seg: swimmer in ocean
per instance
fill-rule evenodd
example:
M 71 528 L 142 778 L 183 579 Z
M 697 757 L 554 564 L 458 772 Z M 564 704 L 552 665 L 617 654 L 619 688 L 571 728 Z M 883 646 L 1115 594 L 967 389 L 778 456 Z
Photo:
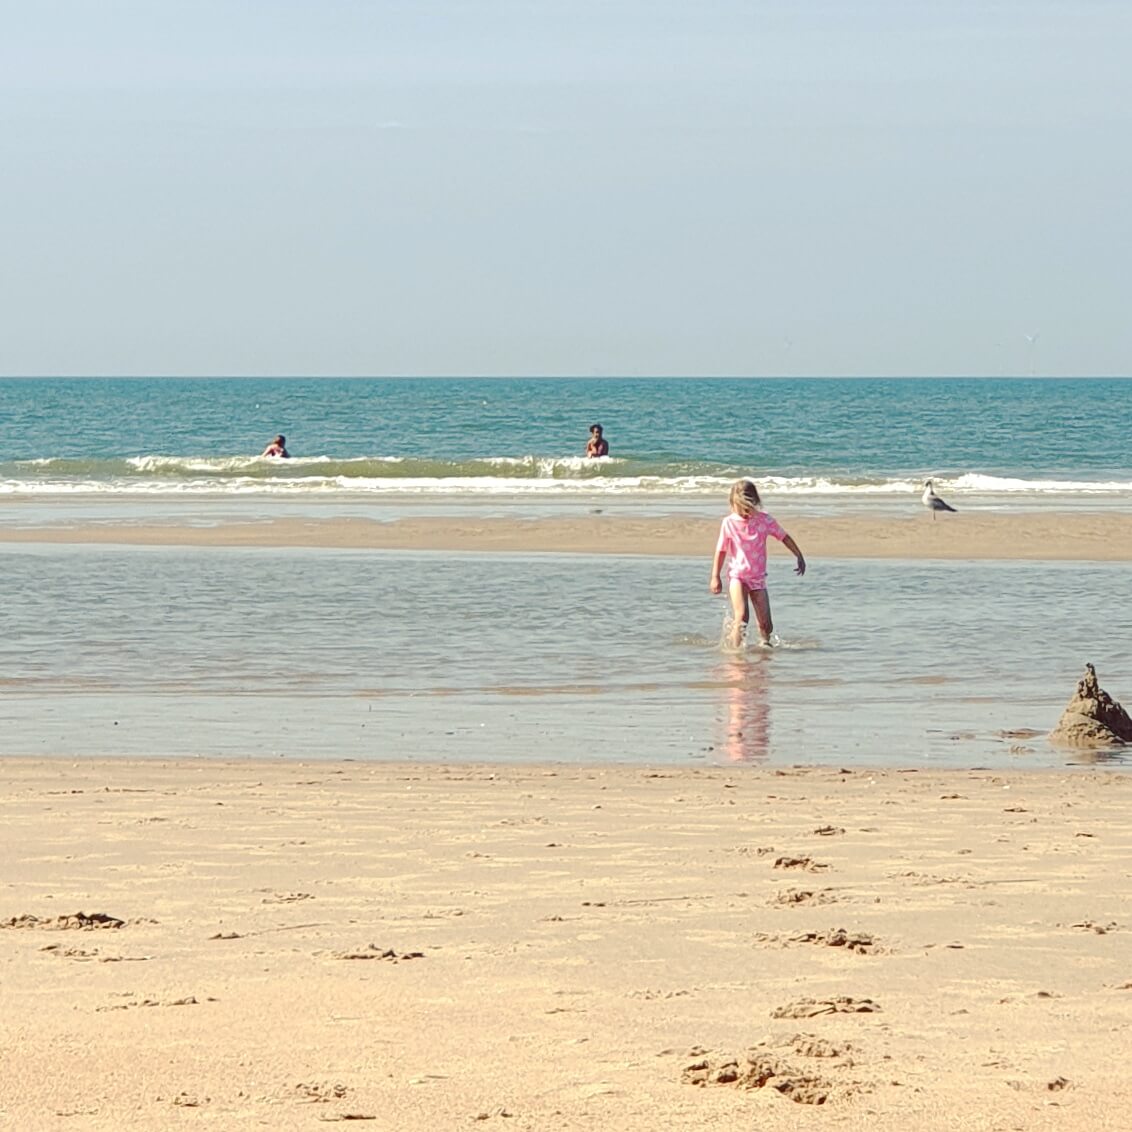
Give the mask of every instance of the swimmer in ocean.
M 279 434 L 268 445 L 262 453 L 262 457 L 270 457 L 289 458 L 289 453 L 286 448 L 285 435 Z

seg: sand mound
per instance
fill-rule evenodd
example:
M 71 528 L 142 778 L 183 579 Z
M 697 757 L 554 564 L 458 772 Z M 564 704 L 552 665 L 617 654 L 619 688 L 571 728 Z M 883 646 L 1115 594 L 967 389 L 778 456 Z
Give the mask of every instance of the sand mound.
M 1132 742 L 1132 720 L 1119 703 L 1114 700 L 1099 685 L 1093 664 L 1086 664 L 1086 674 L 1078 683 L 1076 691 L 1049 737 L 1052 742 L 1071 747 L 1098 748 L 1118 746 Z
M 750 1090 L 770 1087 L 797 1103 L 821 1105 L 827 1102 L 834 1087 L 830 1082 L 811 1074 L 803 1072 L 771 1056 L 752 1051 L 744 1058 L 702 1056 L 684 1066 L 681 1079 L 686 1083 L 699 1086 L 716 1085 L 728 1085 Z

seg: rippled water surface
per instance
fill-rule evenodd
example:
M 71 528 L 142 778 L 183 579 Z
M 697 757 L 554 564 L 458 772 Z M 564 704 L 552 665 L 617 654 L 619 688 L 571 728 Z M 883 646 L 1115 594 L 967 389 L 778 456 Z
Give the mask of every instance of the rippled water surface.
M 6 600 L 0 642 L 0 740 L 6 753 L 265 755 L 366 758 L 816 763 L 957 766 L 1058 766 L 1073 761 L 1037 735 L 1052 726 L 1087 661 L 1096 663 L 1104 687 L 1132 700 L 1132 619 L 1126 601 L 1132 570 L 1124 565 L 823 561 L 798 580 L 783 557 L 772 563 L 771 594 L 783 648 L 730 655 L 718 647 L 724 604 L 707 593 L 708 561 L 654 558 L 306 550 L 23 546 L 4 549 Z

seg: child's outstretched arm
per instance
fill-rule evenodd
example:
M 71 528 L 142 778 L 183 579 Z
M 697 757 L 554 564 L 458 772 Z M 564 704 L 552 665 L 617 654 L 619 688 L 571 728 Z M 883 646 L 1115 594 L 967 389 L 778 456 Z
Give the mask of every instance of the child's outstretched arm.
M 800 576 L 804 575 L 806 571 L 806 563 L 803 555 L 796 543 L 791 536 L 787 534 L 783 539 L 783 544 L 790 552 L 794 554 L 796 561 L 795 573 Z
M 718 546 L 713 559 L 712 569 L 709 584 L 709 591 L 714 594 L 722 593 L 721 573 L 726 553 L 724 546 Z

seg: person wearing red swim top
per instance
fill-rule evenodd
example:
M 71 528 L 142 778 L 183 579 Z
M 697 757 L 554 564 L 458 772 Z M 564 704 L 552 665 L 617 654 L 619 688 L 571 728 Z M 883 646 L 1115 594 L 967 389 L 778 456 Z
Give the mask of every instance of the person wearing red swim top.
M 586 456 L 591 458 L 608 456 L 609 446 L 603 435 L 602 425 L 595 423 L 590 427 L 590 437 L 586 449 Z

